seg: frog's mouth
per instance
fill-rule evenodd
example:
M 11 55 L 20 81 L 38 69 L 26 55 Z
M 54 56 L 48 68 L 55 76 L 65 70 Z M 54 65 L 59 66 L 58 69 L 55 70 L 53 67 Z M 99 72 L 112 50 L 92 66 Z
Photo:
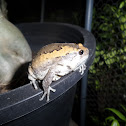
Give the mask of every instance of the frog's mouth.
M 88 55 L 83 58 L 82 59 L 77 65 L 76 68 L 80 68 L 79 67 L 87 62 L 89 55 Z
M 84 59 L 83 57 L 81 63 L 86 63 L 88 59 L 89 55 L 85 56 L 84 55 Z

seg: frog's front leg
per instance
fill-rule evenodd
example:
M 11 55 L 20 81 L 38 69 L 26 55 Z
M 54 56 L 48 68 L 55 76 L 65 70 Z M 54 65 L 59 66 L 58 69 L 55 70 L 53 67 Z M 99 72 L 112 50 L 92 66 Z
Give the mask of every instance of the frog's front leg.
M 81 74 L 82 76 L 86 68 L 86 65 L 85 64 L 81 64 L 81 65 L 74 69 L 74 71 L 79 70 L 79 71 Z
M 46 95 L 47 95 L 47 103 L 49 101 L 50 91 L 55 92 L 56 90 L 50 87 L 51 82 L 52 83 L 54 75 L 55 75 L 55 72 L 53 70 L 49 70 L 47 74 L 43 80 L 42 85 L 44 90 L 44 94 L 43 95 L 40 99 L 40 101 L 43 100 Z
M 30 84 L 32 84 L 37 91 L 38 88 L 36 83 L 36 79 L 29 74 L 28 77 L 29 81 L 30 79 Z
M 82 64 L 79 69 L 79 71 L 81 74 L 82 76 L 86 68 L 86 65 L 84 64 Z

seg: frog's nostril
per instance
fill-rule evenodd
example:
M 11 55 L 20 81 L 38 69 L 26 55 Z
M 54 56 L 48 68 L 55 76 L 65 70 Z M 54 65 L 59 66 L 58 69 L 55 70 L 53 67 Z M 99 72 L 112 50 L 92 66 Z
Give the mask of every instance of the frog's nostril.
M 88 55 L 89 54 L 89 50 L 87 49 L 85 49 L 85 55 Z

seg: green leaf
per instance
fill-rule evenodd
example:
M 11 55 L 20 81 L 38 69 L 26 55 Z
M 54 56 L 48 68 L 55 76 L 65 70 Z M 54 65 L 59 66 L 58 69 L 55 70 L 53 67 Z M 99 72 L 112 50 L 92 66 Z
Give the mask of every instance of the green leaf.
M 104 62 L 108 65 L 110 65 L 110 60 L 109 59 Z
M 124 50 L 126 53 L 126 47 L 125 45 Z
M 120 4 L 119 9 L 120 7 L 120 9 L 124 7 L 125 3 L 123 0 Z
M 106 124 L 108 120 L 111 121 L 115 120 L 115 117 L 114 116 L 110 116 L 105 119 Z
M 126 24 L 124 24 L 124 28 L 126 29 Z
M 126 19 L 125 20 L 125 16 L 121 16 L 120 18 L 120 22 L 123 23 L 125 23 Z
M 126 107 L 121 104 L 120 106 L 124 109 L 125 113 L 126 111 Z
M 97 80 L 95 80 L 95 84 L 98 85 L 99 83 L 99 81 Z
M 121 23 L 120 27 L 123 32 L 124 29 L 124 25 L 122 24 Z
M 99 65 L 101 66 L 105 63 L 102 61 L 98 63 L 100 64 Z
M 111 125 L 112 126 L 120 126 L 119 122 L 117 121 L 119 120 L 114 120 Z
M 122 120 L 125 122 L 126 122 L 126 118 L 122 113 L 117 110 L 113 108 L 107 108 L 107 110 L 109 110 L 113 112 L 115 114 Z
M 114 13 L 116 11 L 116 7 L 112 6 L 111 5 L 111 9 Z
M 104 53 L 103 49 L 101 52 L 100 50 L 100 54 L 103 55 Z

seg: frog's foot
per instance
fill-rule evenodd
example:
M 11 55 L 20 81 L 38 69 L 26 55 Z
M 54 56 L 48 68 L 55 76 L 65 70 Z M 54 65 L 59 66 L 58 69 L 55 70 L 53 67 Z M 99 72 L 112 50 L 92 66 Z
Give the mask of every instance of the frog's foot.
M 36 79 L 34 78 L 29 74 L 28 77 L 29 81 L 30 79 L 30 85 L 31 83 L 36 90 L 38 89 L 36 82 Z
M 80 71 L 81 75 L 83 75 L 85 68 L 86 70 L 86 66 L 87 65 L 83 64 L 79 67 L 79 73 Z
M 38 88 L 38 87 L 36 83 L 36 81 L 30 81 L 30 84 L 32 84 L 36 91 Z
M 61 77 L 57 75 L 54 75 L 53 80 L 54 81 L 56 81 L 60 79 Z
M 57 90 L 55 89 L 54 89 L 49 86 L 48 90 L 46 92 L 45 90 L 43 96 L 38 100 L 42 101 L 47 94 L 47 102 L 49 102 L 50 98 L 49 100 L 50 92 L 50 91 L 55 92 Z

